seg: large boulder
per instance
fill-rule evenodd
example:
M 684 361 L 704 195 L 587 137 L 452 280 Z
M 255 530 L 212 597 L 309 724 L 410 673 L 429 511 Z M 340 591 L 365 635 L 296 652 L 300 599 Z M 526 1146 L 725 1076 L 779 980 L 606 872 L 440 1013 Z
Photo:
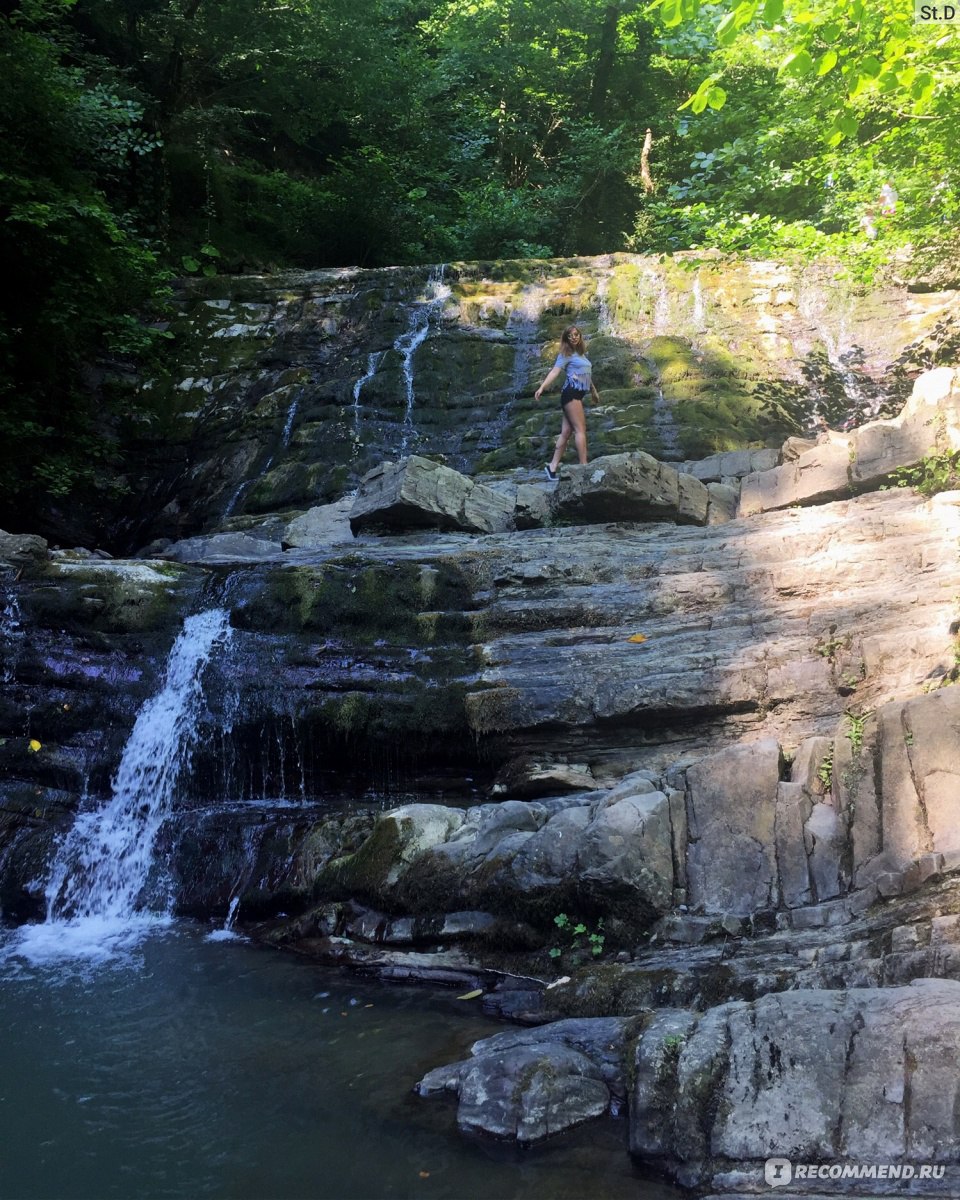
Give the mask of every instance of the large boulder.
M 19 535 L 0 530 L 0 572 L 4 574 L 18 572 L 26 566 L 39 566 L 49 559 L 48 545 L 45 539 L 36 535 Z
M 618 521 L 671 521 L 682 524 L 705 525 L 710 496 L 704 484 L 690 474 L 681 473 L 643 452 L 637 451 L 598 458 L 588 464 L 564 469 L 553 499 L 552 510 L 554 518 L 584 524 Z
M 433 529 L 485 533 L 504 531 L 512 525 L 515 502 L 490 488 L 474 482 L 458 472 L 430 460 L 414 455 L 394 463 L 383 463 L 363 477 L 349 519 L 352 533 Z

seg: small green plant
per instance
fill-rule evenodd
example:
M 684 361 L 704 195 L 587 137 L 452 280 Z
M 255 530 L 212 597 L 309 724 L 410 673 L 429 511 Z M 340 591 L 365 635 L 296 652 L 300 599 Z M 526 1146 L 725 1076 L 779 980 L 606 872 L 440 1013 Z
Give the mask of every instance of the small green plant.
M 932 451 L 917 463 L 911 466 L 900 467 L 891 473 L 891 482 L 884 486 L 888 489 L 894 487 L 913 487 L 923 496 L 930 497 L 944 491 L 960 488 L 960 450 L 939 453 Z
M 857 715 L 848 710 L 844 713 L 848 724 L 845 733 L 851 744 L 852 751 L 855 756 L 859 755 L 862 746 L 867 714 Z
M 830 792 L 832 787 L 833 767 L 834 752 L 832 746 L 824 756 L 818 768 L 816 777 L 823 787 L 825 793 Z
M 217 261 L 220 257 L 220 251 L 211 244 L 207 243 L 200 247 L 197 253 L 192 255 L 188 254 L 182 256 L 181 263 L 184 270 L 190 274 L 200 274 L 210 278 L 218 273 Z
M 907 731 L 904 736 L 904 742 L 907 747 L 912 747 L 914 744 L 914 736 L 912 731 Z
M 687 1040 L 685 1035 L 677 1033 L 668 1035 L 663 1039 L 662 1046 L 666 1051 L 679 1051 Z
M 830 627 L 828 632 L 815 648 L 817 653 L 831 662 L 835 659 L 838 651 L 848 645 L 850 639 L 846 636 L 842 637 L 835 637 L 836 625 Z
M 552 921 L 564 938 L 566 946 L 555 945 L 549 951 L 549 956 L 558 961 L 565 952 L 588 948 L 592 957 L 599 957 L 603 952 L 605 941 L 605 935 L 603 931 L 603 918 L 598 919 L 592 932 L 585 922 L 571 918 L 565 913 L 558 913 Z

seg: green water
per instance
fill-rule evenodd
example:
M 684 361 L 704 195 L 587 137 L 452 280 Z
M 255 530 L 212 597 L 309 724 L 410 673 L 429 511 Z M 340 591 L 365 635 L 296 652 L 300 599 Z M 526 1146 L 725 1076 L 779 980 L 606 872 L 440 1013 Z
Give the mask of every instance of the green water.
M 211 943 L 192 926 L 176 925 L 150 936 L 125 957 L 81 969 L 55 963 L 33 966 L 10 956 L 0 964 L 0 1199 L 5 1200 L 129 1200 L 225 1198 L 232 1200 L 469 1200 L 669 1200 L 680 1193 L 637 1176 L 627 1155 L 625 1120 L 597 1122 L 527 1153 L 467 1142 L 456 1133 L 454 1104 L 418 1098 L 411 1088 L 428 1068 L 465 1055 L 470 1040 L 504 1029 L 449 992 L 377 986 L 241 941 Z

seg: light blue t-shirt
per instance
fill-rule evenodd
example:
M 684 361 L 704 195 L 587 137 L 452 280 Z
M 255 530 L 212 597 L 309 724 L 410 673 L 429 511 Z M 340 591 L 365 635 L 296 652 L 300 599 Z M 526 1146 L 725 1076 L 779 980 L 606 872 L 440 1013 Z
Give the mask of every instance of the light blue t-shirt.
M 565 370 L 566 375 L 565 386 L 588 393 L 591 389 L 592 366 L 590 361 L 586 356 L 577 353 L 567 356 L 561 352 L 558 356 L 554 366 Z

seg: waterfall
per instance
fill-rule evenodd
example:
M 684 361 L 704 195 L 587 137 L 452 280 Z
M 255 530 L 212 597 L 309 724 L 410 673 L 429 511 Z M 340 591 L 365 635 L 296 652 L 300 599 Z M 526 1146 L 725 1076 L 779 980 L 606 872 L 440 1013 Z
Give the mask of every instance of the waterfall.
M 235 511 L 241 499 L 270 469 L 276 459 L 276 452 L 272 452 L 268 457 L 256 475 L 251 478 L 240 483 L 229 500 L 220 519 L 224 523 Z M 285 450 L 289 446 L 300 397 L 299 392 L 289 405 L 286 415 L 281 437 L 280 449 Z
M 615 324 L 609 302 L 609 289 L 612 271 L 608 271 L 601 275 L 598 281 L 596 297 L 598 316 L 598 334 L 604 336 L 616 336 Z
M 400 455 L 406 454 L 415 433 L 413 418 L 415 395 L 413 359 L 415 353 L 426 339 L 433 323 L 437 320 L 450 293 L 450 289 L 444 282 L 446 264 L 441 264 L 431 271 L 427 284 L 425 299 L 414 304 L 411 310 L 409 329 L 395 340 L 393 348 L 403 356 L 402 369 L 405 387 L 405 411 L 400 448 Z
M 653 320 L 654 336 L 663 336 L 669 333 L 670 325 L 670 299 L 667 281 L 665 277 L 661 277 L 655 303 Z
M 214 930 L 207 934 L 205 941 L 219 941 L 238 940 L 242 936 L 235 931 L 234 927 L 238 910 L 240 905 L 240 897 L 237 893 L 230 901 L 224 924 L 220 929 Z
M 870 379 L 858 374 L 853 365 L 860 353 L 852 341 L 849 331 L 849 312 L 841 310 L 834 319 L 836 334 L 829 324 L 828 293 L 815 283 L 801 287 L 798 307 L 801 315 L 809 322 L 822 344 L 828 368 L 835 380 L 832 397 L 829 375 L 819 379 L 816 370 L 803 372 L 819 387 L 811 399 L 810 424 L 815 428 L 829 423 L 835 427 L 847 429 L 878 416 L 884 399 Z
M 544 289 L 538 284 L 531 284 L 524 287 L 516 304 L 511 310 L 507 319 L 505 332 L 515 345 L 513 365 L 506 399 L 478 446 L 482 450 L 495 450 L 501 445 L 515 401 L 529 385 L 531 366 L 538 359 L 540 346 L 537 336 L 540 318 L 545 301 Z
M 366 371 L 364 375 L 357 380 L 353 389 L 353 420 L 355 449 L 359 449 L 361 413 L 360 398 L 362 390 L 366 383 L 375 376 L 386 351 L 381 350 L 372 352 L 368 355 Z
M 0 652 L 2 652 L 2 663 L 0 663 L 0 682 L 5 683 L 12 681 L 20 653 L 25 643 L 26 636 L 22 624 L 22 616 L 16 593 L 11 586 L 3 603 L 3 607 L 0 611 Z
M 706 331 L 706 314 L 705 303 L 699 269 L 694 277 L 692 288 L 693 305 L 692 316 L 692 323 L 694 332 L 700 334 Z
M 144 894 L 154 862 L 154 846 L 162 824 L 172 811 L 182 774 L 188 769 L 199 735 L 199 720 L 203 706 L 202 672 L 217 648 L 222 647 L 231 635 L 228 610 L 216 608 L 188 617 L 169 654 L 160 690 L 143 705 L 125 746 L 112 785 L 112 797 L 101 809 L 80 814 L 57 852 L 46 891 L 48 917 L 44 925 L 24 927 L 14 951 L 28 958 L 70 957 L 103 958 L 136 940 L 145 925 L 157 921 L 143 914 Z

